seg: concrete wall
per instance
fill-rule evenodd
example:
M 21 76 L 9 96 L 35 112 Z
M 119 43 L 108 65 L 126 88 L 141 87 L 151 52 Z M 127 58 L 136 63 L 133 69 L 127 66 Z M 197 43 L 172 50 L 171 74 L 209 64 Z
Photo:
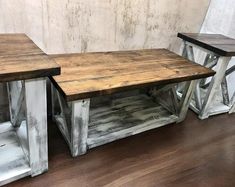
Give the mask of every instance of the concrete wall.
M 121 0 L 65 0 L 61 1 L 43 0 L 0 0 L 0 7 L 2 11 L 0 13 L 0 33 L 7 32 L 24 32 L 30 36 L 45 52 L 50 53 L 82 52 L 91 51 L 100 51 L 115 50 L 148 48 L 155 47 L 159 48 L 164 47 L 177 51 L 178 47 L 178 43 L 176 43 L 176 34 L 178 31 L 191 32 L 197 32 L 200 28 L 209 4 L 209 0 L 187 1 L 189 0 Z
M 24 31 L 24 23 L 23 19 L 24 11 L 23 1 L 21 0 L 0 0 L 0 33 L 23 33 Z
M 48 53 L 64 53 L 113 50 L 152 48 L 168 48 L 178 53 L 180 41 L 176 37 L 177 32 L 197 32 L 199 31 L 209 5 L 209 0 L 199 0 L 195 1 L 181 0 L 60 0 L 56 1 L 50 0 L 0 0 L 0 33 L 17 32 L 24 32 L 42 49 Z M 6 103 L 6 98 L 0 99 L 0 103 Z

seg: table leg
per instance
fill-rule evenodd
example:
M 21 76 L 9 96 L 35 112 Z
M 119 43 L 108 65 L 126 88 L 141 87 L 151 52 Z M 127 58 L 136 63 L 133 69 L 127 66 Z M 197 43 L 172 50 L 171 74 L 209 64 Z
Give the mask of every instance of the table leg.
M 223 103 L 228 106 L 229 104 L 229 97 L 228 88 L 226 76 L 224 76 L 221 83 L 222 96 L 223 98 Z
M 69 146 L 72 156 L 75 157 L 79 155 L 85 154 L 87 150 L 87 146 L 88 128 L 89 117 L 90 99 L 80 100 L 69 102 L 66 101 L 61 95 L 54 87 L 52 84 L 52 90 L 53 114 L 53 118 L 57 124 L 57 125 Z M 59 113 L 58 111 L 59 108 Z
M 84 100 L 76 101 L 72 102 L 72 119 L 71 138 L 71 148 L 72 154 L 74 157 L 80 155 L 85 154 L 87 150 L 87 142 L 88 132 L 89 112 L 90 101 L 91 100 L 88 99 Z
M 193 95 L 197 84 L 198 84 L 198 80 L 192 80 L 194 81 L 187 82 L 185 88 L 185 89 L 182 95 L 179 106 L 180 108 L 179 113 L 179 117 L 177 121 L 178 123 L 183 121 L 185 119 L 188 109 L 189 106 Z
M 205 98 L 203 104 L 202 109 L 199 115 L 199 118 L 204 119 L 208 118 L 210 114 L 210 106 L 213 106 L 213 99 L 216 93 L 220 91 L 220 86 L 222 82 L 225 75 L 226 70 L 228 65 L 231 58 L 229 57 L 220 57 L 219 61 L 217 64 L 217 72 L 214 77 L 213 77 L 211 81 Z
M 28 136 L 29 156 L 30 165 L 31 171 L 31 176 L 35 176 L 40 174 L 48 170 L 48 152 L 47 129 L 47 109 L 46 86 L 46 80 L 44 77 L 39 79 L 25 80 L 25 94 L 26 112 L 27 132 Z
M 230 114 L 235 113 L 235 91 L 234 94 L 232 97 L 230 107 L 231 105 L 231 108 L 229 112 Z
M 194 96 L 195 101 L 196 105 L 196 106 L 200 111 L 202 107 L 201 95 L 199 81 L 196 85 Z M 194 54 L 193 49 L 193 47 L 188 45 L 187 43 L 186 45 L 186 52 L 188 59 L 194 62 L 195 62 Z

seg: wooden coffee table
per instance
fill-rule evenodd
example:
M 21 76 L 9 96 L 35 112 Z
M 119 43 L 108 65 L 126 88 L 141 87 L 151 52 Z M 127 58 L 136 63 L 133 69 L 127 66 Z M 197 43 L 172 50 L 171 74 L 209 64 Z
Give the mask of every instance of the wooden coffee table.
M 46 79 L 48 76 L 57 75 L 60 73 L 60 68 L 56 63 L 52 61 L 24 34 L 0 34 L 0 83 L 6 83 L 8 88 L 9 103 L 10 109 L 10 114 L 11 118 L 9 122 L 0 123 L 0 186 L 28 175 L 35 176 L 47 171 L 48 167 L 47 125 L 47 109 L 46 86 Z
M 61 75 L 52 77 L 53 87 L 54 119 L 65 138 L 70 148 L 72 156 L 77 156 L 86 153 L 87 149 L 95 147 L 119 139 L 136 134 L 168 124 L 176 122 L 181 122 L 185 118 L 194 88 L 197 80 L 203 78 L 214 75 L 213 71 L 189 61 L 165 49 L 150 49 L 148 50 L 122 51 L 99 53 L 73 54 L 55 55 L 51 56 L 61 67 Z M 179 102 L 176 95 L 176 86 L 178 82 L 186 82 L 186 87 L 182 94 L 182 98 Z
M 203 64 L 206 67 L 215 69 L 216 73 L 214 77 L 210 80 L 202 79 L 196 87 L 194 97 L 190 105 L 191 109 L 199 114 L 199 118 L 204 119 L 209 117 L 209 116 L 228 112 L 232 113 L 235 112 L 235 93 L 231 99 L 229 98 L 227 82 L 226 77 L 235 71 L 235 65 L 227 69 L 229 63 L 232 57 L 235 56 L 235 40 L 231 38 L 222 35 L 216 34 L 209 34 L 187 33 L 179 33 L 178 37 L 184 40 L 184 49 L 182 55 L 190 60 L 195 62 L 194 55 L 193 47 L 201 50 L 207 53 L 207 55 Z

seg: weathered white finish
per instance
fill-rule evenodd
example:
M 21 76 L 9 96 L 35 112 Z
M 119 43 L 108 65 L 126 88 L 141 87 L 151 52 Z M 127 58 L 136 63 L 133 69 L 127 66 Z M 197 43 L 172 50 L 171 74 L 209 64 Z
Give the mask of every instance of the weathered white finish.
M 181 122 L 185 118 L 191 98 L 194 92 L 196 81 L 187 82 L 181 101 L 178 101 L 176 93 L 175 84 L 166 85 L 166 86 L 157 87 L 150 89 L 149 93 L 151 97 L 146 95 L 146 90 L 137 90 L 100 97 L 91 99 L 95 103 L 90 103 L 90 99 L 80 100 L 67 103 L 57 90 L 52 85 L 54 108 L 54 118 L 58 126 L 70 148 L 72 156 L 77 156 L 86 153 L 87 147 L 91 148 L 126 137 L 165 125 L 176 122 Z M 54 107 L 59 104 L 59 108 Z
M 54 120 L 57 122 L 58 126 L 64 137 L 70 148 L 72 156 L 76 156 L 81 155 L 86 153 L 87 147 L 88 125 L 90 100 L 88 99 L 67 103 L 57 90 L 54 89 L 52 84 L 53 106 Z M 56 111 L 56 110 L 55 106 L 59 106 L 60 111 L 59 114 Z
M 31 174 L 31 170 L 29 165 L 29 161 L 26 155 L 23 150 L 21 145 L 19 142 L 17 134 L 15 130 L 10 122 L 6 122 L 1 124 L 0 125 L 0 186 L 29 175 Z M 23 138 L 27 139 L 27 136 Z
M 198 84 L 198 81 L 196 80 L 194 80 L 190 82 L 187 82 L 181 98 L 179 106 L 180 106 L 179 117 L 177 121 L 178 123 L 183 121 L 185 119 L 191 99 L 194 93 L 196 85 Z
M 235 13 L 235 8 L 234 3 L 235 5 L 235 0 L 226 0 L 226 4 L 224 0 L 211 0 L 211 2 L 206 16 L 203 24 L 201 30 L 202 33 L 207 33 L 222 34 L 226 36 L 228 36 L 232 38 L 235 38 L 235 23 L 234 25 L 235 16 L 234 11 Z M 235 91 L 235 85 L 234 87 L 235 77 L 235 73 L 234 73 L 227 76 L 228 88 L 230 98 L 232 97 Z M 235 59 L 233 58 L 230 63 L 229 66 L 235 65 Z
M 84 100 L 76 101 L 72 102 L 72 119 L 71 138 L 71 145 L 72 151 L 73 149 L 72 155 L 75 156 L 81 155 L 86 153 L 87 149 L 87 141 L 88 131 L 89 113 L 89 109 L 90 101 L 91 100 L 88 99 Z
M 182 56 L 183 56 L 194 62 L 195 62 L 194 53 L 193 47 L 206 53 L 207 53 L 203 65 L 206 67 L 215 69 L 217 73 L 211 80 L 207 78 L 200 80 L 196 87 L 193 99 L 191 102 L 190 107 L 193 111 L 199 114 L 199 118 L 202 119 L 208 118 L 209 116 L 228 112 L 230 110 L 230 114 L 233 111 L 229 108 L 233 105 L 233 101 L 230 101 L 228 88 L 227 83 L 227 78 L 226 76 L 234 72 L 234 66 L 227 70 L 231 57 L 221 57 L 214 53 L 189 42 L 184 41 L 184 47 L 182 52 Z M 178 90 L 178 91 L 182 90 L 182 85 Z M 178 92 L 178 94 L 180 97 L 183 95 Z
M 5 184 L 29 175 L 34 176 L 38 175 L 44 172 L 48 169 L 47 132 L 47 112 L 46 89 L 46 78 L 35 79 L 22 81 L 15 81 L 7 83 L 8 85 L 8 91 L 10 108 L 11 122 L 0 124 L 0 185 Z M 26 121 L 22 120 L 26 119 Z
M 229 98 L 228 88 L 226 76 L 224 76 L 221 83 L 221 88 L 222 92 L 223 102 L 225 105 L 229 105 L 229 101 L 230 103 Z
M 26 113 L 27 129 L 29 148 L 29 156 L 31 172 L 31 176 L 35 176 L 44 172 L 48 170 L 48 153 L 47 130 L 47 113 L 46 82 L 46 78 L 38 78 L 40 79 L 26 80 L 25 83 L 25 91 Z
M 221 96 L 221 92 L 217 92 L 219 93 L 216 93 L 213 99 L 213 107 L 210 108 L 210 113 L 211 117 L 213 115 L 222 114 L 220 113 L 225 113 L 229 112 L 230 108 L 230 106 L 224 105 L 223 100 Z M 196 106 L 194 98 L 191 100 L 190 107 L 194 112 L 199 114 L 200 112 L 200 111 Z M 202 102 L 203 102 L 205 97 L 207 93 L 207 89 L 200 88 L 200 90 L 202 98 Z
M 13 126 L 18 127 L 19 127 L 22 121 L 25 120 L 25 104 L 24 100 L 25 96 L 24 82 L 22 81 L 15 81 L 7 83 L 8 95 L 9 106 L 11 122 Z
M 225 75 L 226 70 L 228 66 L 229 62 L 232 59 L 229 57 L 220 57 L 220 58 L 217 64 L 217 71 L 213 78 L 212 79 L 210 83 L 210 85 L 208 89 L 207 94 L 205 97 L 204 102 L 202 108 L 202 109 L 200 112 L 199 117 L 202 119 L 208 118 L 210 114 L 210 106 L 212 109 L 213 105 L 213 99 L 216 93 L 221 91 L 221 89 L 220 87 L 222 82 Z
M 88 136 L 87 143 L 89 148 L 91 148 L 120 139 L 126 137 L 130 136 L 149 130 L 168 124 L 173 123 L 178 119 L 177 115 L 171 113 L 163 107 L 157 103 L 153 102 L 151 98 L 143 94 L 144 95 L 138 95 L 115 99 L 108 104 L 98 106 L 91 108 L 90 115 L 89 131 Z
M 231 100 L 231 108 L 229 112 L 231 115 L 231 113 L 235 113 L 235 92 Z
M 172 113 L 178 116 L 180 107 L 179 102 L 176 93 L 176 84 L 170 84 L 165 86 L 158 88 L 160 87 L 156 87 L 150 90 L 150 95 L 161 105 L 166 109 Z
M 202 105 L 200 92 L 199 81 L 196 86 L 195 93 L 194 92 L 194 97 L 196 104 L 197 108 L 199 108 L 199 111 L 202 107 Z M 195 62 L 194 53 L 193 51 L 193 47 L 191 45 L 185 44 L 185 48 L 186 50 L 183 55 L 187 58 L 193 62 Z

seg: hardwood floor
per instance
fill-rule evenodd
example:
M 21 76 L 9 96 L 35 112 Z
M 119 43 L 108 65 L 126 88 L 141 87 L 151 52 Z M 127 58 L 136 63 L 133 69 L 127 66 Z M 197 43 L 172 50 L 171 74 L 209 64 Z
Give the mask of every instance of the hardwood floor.
M 49 123 L 49 171 L 43 175 L 33 178 L 28 177 L 10 184 L 9 186 L 32 186 L 47 187 L 54 186 L 58 187 L 63 186 L 129 186 L 139 186 L 143 187 L 148 186 L 166 187 L 171 186 L 188 187 L 186 186 L 211 187 L 235 186 L 235 115 L 221 115 L 202 121 L 198 119 L 194 113 L 189 112 L 187 118 L 183 123 L 170 125 L 154 130 L 111 143 L 106 145 L 89 150 L 86 155 L 75 158 L 71 158 L 70 153 L 61 135 L 53 123 Z

